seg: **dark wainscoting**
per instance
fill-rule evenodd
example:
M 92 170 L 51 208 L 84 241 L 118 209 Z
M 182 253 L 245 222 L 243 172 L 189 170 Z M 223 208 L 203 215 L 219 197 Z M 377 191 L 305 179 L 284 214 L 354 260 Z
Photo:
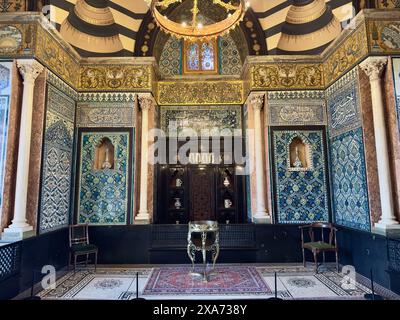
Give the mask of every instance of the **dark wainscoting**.
M 338 241 L 340 252 L 340 263 L 343 265 L 351 265 L 355 267 L 356 272 L 370 279 L 370 270 L 373 270 L 374 281 L 396 293 L 400 293 L 400 274 L 399 270 L 400 266 L 400 251 L 394 254 L 389 257 L 389 246 L 393 245 L 393 240 L 382 235 L 365 232 L 347 228 L 340 227 L 338 234 Z
M 99 246 L 99 264 L 151 264 L 174 263 L 190 263 L 186 253 L 187 225 L 129 225 L 127 226 L 93 226 L 89 228 L 90 242 Z M 297 225 L 274 225 L 250 224 L 232 225 L 221 225 L 221 253 L 219 263 L 298 263 L 302 261 L 300 242 L 300 232 Z M 359 273 L 369 278 L 369 269 L 373 267 L 375 281 L 381 285 L 395 292 L 400 293 L 400 243 L 392 244 L 390 239 L 383 236 L 341 227 L 338 234 L 338 239 L 340 251 L 340 264 L 345 265 L 353 265 Z M 64 268 L 68 261 L 68 228 L 27 239 L 20 242 L 20 267 L 18 272 L 0 282 L 0 299 L 9 299 L 30 288 L 34 270 L 36 282 L 40 281 L 40 270 L 45 265 L 52 265 L 58 270 Z M 312 261 L 312 255 L 307 253 L 307 260 Z M 333 261 L 333 257 L 328 257 L 327 261 Z M 389 251 L 387 246 L 395 248 Z M 197 262 L 201 261 L 199 257 Z
M 98 264 L 138 264 L 189 263 L 186 251 L 188 225 L 159 225 L 104 226 L 89 227 L 90 242 L 97 245 L 99 249 Z M 231 224 L 229 225 L 221 225 L 220 237 L 221 245 L 221 252 L 218 261 L 224 263 L 240 263 L 273 262 L 279 263 L 288 262 L 301 262 L 300 232 L 297 225 L 266 225 L 244 224 L 237 225 Z M 306 259 L 312 259 L 311 255 Z
M 67 266 L 68 260 L 68 228 L 64 228 L 59 230 L 51 232 L 23 240 L 19 242 L 20 248 L 20 263 L 18 272 L 0 283 L 0 299 L 10 299 L 30 288 L 34 276 L 34 282 L 39 282 L 41 279 L 41 271 L 43 266 L 48 265 L 53 265 L 57 271 Z

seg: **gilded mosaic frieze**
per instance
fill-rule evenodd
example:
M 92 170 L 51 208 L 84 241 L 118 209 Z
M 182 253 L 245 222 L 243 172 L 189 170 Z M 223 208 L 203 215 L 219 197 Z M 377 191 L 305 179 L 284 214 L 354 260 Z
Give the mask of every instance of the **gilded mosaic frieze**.
M 87 91 L 102 91 L 106 90 L 110 91 L 115 90 L 123 90 L 127 91 L 142 90 L 152 90 L 152 85 L 151 66 L 114 65 L 83 65 L 80 69 L 80 78 L 79 89 Z
M 0 4 L 0 12 L 17 12 L 26 11 L 27 7 L 27 1 L 23 0 L 2 0 Z
M 133 102 L 128 103 L 104 102 L 93 102 L 89 103 L 79 103 L 77 107 L 77 127 L 133 127 L 135 123 L 134 118 L 134 106 Z
M 159 105 L 194 105 L 217 104 L 243 104 L 243 81 L 205 81 L 191 81 L 159 82 L 158 85 L 157 101 Z
M 76 88 L 78 83 L 79 75 L 79 66 L 78 62 L 73 59 L 57 41 L 48 34 L 42 27 L 37 27 L 37 36 L 36 55 L 38 59 L 50 69 L 58 75 L 69 84 Z
M 376 7 L 382 9 L 389 9 L 400 8 L 400 1 L 396 0 L 376 0 Z
M 0 56 L 10 57 L 31 56 L 34 50 L 33 50 L 35 42 L 35 37 L 37 26 L 30 24 L 5 24 L 0 26 Z
M 307 89 L 322 89 L 324 86 L 323 66 L 319 64 L 272 64 L 270 65 L 255 65 L 251 67 L 251 85 L 252 89 L 262 89 L 266 90 L 271 89 Z
M 370 50 L 373 53 L 400 53 L 400 21 L 375 21 L 368 21 L 368 30 Z
M 268 92 L 267 97 L 268 104 L 269 122 L 270 125 L 322 125 L 326 124 L 326 117 L 325 98 L 324 91 L 274 91 L 272 92 Z
M 368 49 L 366 33 L 366 28 L 364 24 L 341 43 L 337 47 L 337 48 L 327 59 L 324 64 L 324 70 L 326 85 L 328 85 L 338 78 L 353 67 L 358 61 L 368 54 Z

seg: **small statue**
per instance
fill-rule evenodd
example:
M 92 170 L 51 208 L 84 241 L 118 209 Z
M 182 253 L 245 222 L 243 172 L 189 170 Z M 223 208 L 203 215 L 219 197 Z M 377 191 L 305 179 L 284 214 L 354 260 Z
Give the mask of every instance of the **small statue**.
M 111 169 L 112 166 L 109 160 L 109 150 L 108 145 L 105 150 L 105 159 L 102 165 L 102 169 Z
M 296 157 L 294 162 L 293 165 L 296 168 L 302 168 L 303 166 L 303 165 L 300 159 L 299 158 L 298 146 L 297 148 L 296 146 L 295 151 Z

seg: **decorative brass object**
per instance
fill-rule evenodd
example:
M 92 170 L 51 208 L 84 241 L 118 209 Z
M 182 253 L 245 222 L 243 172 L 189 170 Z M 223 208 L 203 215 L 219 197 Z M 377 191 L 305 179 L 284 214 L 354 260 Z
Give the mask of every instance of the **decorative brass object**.
M 156 23 L 162 30 L 179 38 L 183 38 L 192 40 L 201 39 L 211 39 L 225 34 L 240 23 L 243 19 L 245 14 L 246 5 L 244 0 L 238 0 L 238 5 L 232 4 L 232 1 L 228 2 L 225 2 L 221 0 L 212 0 L 214 5 L 221 7 L 227 11 L 227 15 L 225 19 L 211 24 L 203 25 L 198 19 L 199 13 L 200 13 L 198 0 L 193 0 L 193 6 L 191 10 L 192 18 L 190 22 L 185 22 L 179 23 L 170 19 L 165 14 L 161 13 L 159 9 L 167 9 L 170 5 L 183 1 L 181 0 L 146 0 L 149 6 Z
M 207 267 L 206 262 L 206 251 L 212 251 L 213 271 L 215 268 L 215 264 L 218 257 L 220 249 L 219 244 L 219 229 L 218 222 L 214 221 L 194 221 L 189 223 L 188 240 L 187 253 L 192 263 L 192 269 L 191 274 L 197 276 L 201 276 L 204 281 L 208 281 Z M 195 251 L 201 251 L 203 260 L 203 273 L 194 272 L 195 260 Z M 200 234 L 200 239 L 196 239 L 196 234 Z

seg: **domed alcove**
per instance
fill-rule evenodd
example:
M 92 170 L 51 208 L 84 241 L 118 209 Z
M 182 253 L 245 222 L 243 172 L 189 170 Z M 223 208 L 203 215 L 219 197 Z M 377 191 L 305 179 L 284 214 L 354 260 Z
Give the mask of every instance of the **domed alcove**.
M 95 150 L 95 154 L 93 168 L 95 170 L 97 170 L 114 169 L 114 146 L 109 138 L 105 137 L 101 139 L 101 141 L 96 145 Z
M 309 144 L 304 142 L 301 137 L 298 136 L 293 138 L 288 147 L 288 153 L 289 151 L 288 160 L 288 166 L 289 170 L 294 171 L 301 171 L 312 170 L 312 159 L 311 148 Z

